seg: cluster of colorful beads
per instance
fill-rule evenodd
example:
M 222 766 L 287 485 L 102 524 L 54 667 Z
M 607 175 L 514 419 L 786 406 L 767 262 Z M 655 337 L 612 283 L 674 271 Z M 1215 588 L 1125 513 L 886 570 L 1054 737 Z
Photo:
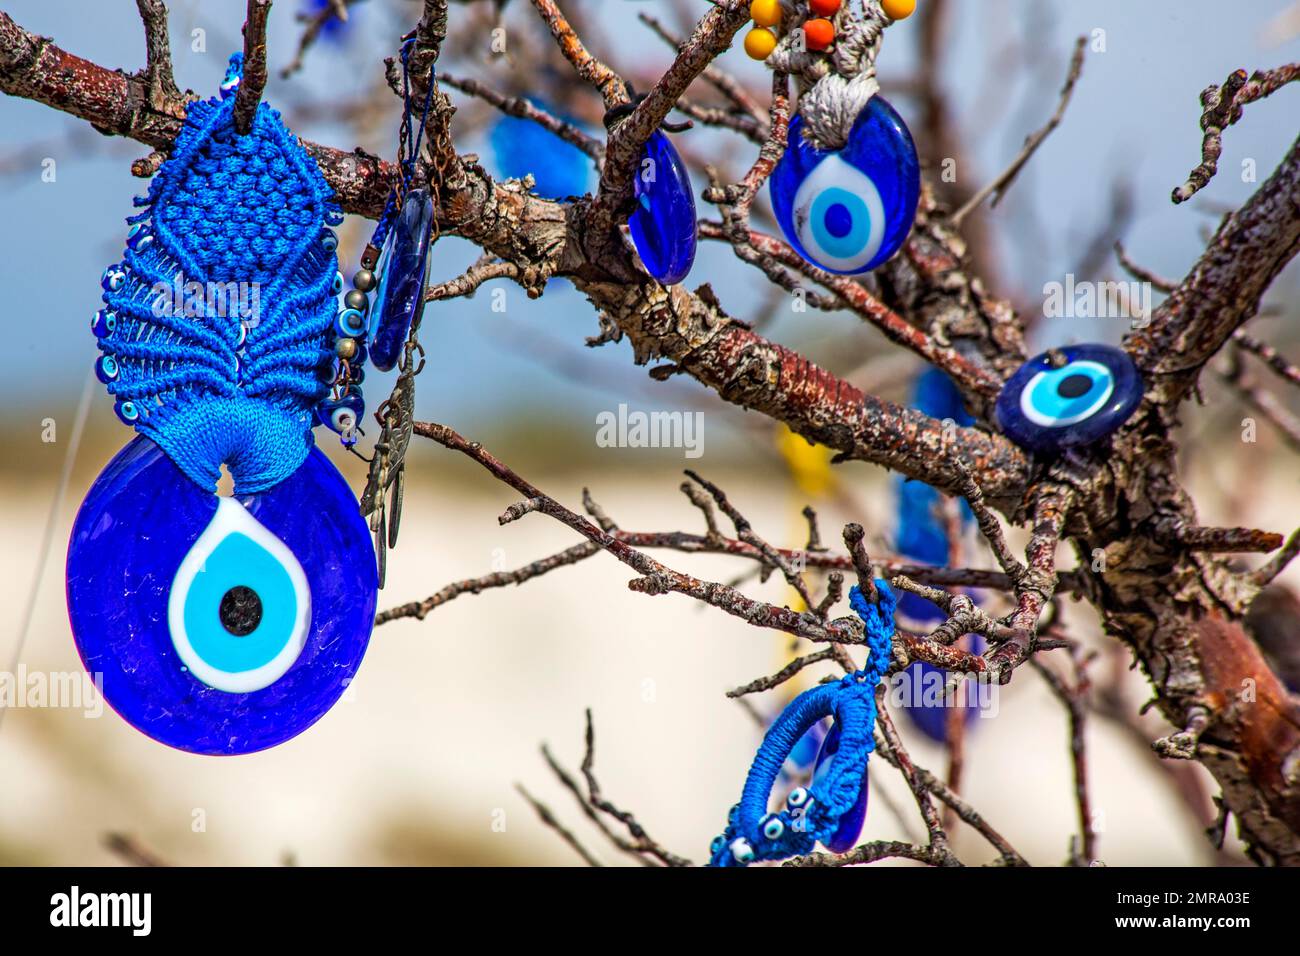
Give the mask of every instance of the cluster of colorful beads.
M 745 50 L 752 59 L 765 60 L 774 50 L 778 42 L 776 30 L 780 27 L 784 14 L 781 0 L 753 0 L 750 6 L 750 15 L 755 24 L 744 40 Z M 835 28 L 831 19 L 840 9 L 842 0 L 808 0 L 809 18 L 804 21 L 801 27 L 808 50 L 819 51 L 827 49 L 835 40 Z
M 336 315 L 331 341 L 334 355 L 323 368 L 331 388 L 331 394 L 317 405 L 316 413 L 319 422 L 339 434 L 343 446 L 350 447 L 357 443 L 359 426 L 365 407 L 360 384 L 364 378 L 363 367 L 367 359 L 366 338 L 368 330 L 369 294 L 378 284 L 372 268 L 378 251 L 368 246 L 361 267 L 354 275 L 351 289 L 343 296 L 342 307 Z M 337 249 L 338 239 L 330 229 L 322 239 L 330 251 Z M 339 272 L 335 277 L 334 291 L 336 295 L 342 292 L 344 280 Z

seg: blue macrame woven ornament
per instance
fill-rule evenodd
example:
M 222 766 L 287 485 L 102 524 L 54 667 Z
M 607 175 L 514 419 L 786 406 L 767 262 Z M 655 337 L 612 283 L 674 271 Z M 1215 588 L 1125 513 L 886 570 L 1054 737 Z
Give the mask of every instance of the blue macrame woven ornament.
M 869 754 L 874 750 L 875 690 L 890 665 L 896 599 L 885 580 L 876 579 L 877 601 L 869 601 L 855 585 L 850 592 L 850 605 L 863 621 L 869 656 L 864 668 L 834 683 L 820 685 L 798 695 L 769 728 L 750 768 L 739 803 L 731 809 L 727 829 L 712 842 L 710 866 L 744 866 L 758 861 L 783 859 L 811 852 L 818 841 L 829 846 L 860 805 L 865 814 L 864 792 Z M 785 808 L 773 813 L 768 808 L 772 790 L 785 761 L 804 735 L 825 717 L 833 718 L 832 734 L 837 734 L 837 748 L 808 788 L 796 788 L 787 796 Z
M 248 135 L 237 134 L 232 114 L 243 58 L 234 56 L 219 98 L 190 104 L 184 127 L 133 217 L 123 260 L 103 274 L 104 306 L 92 323 L 101 353 L 96 370 L 116 400 L 117 415 L 140 434 L 108 464 L 89 490 L 74 524 L 67 561 L 67 599 L 74 638 L 87 670 L 102 677 L 105 700 L 137 729 L 170 746 L 206 755 L 246 753 L 276 745 L 305 730 L 330 708 L 354 677 L 368 643 L 377 597 L 376 565 L 369 534 L 347 482 L 313 444 L 312 426 L 322 419 L 345 434 L 356 430 L 360 393 L 335 394 L 339 277 L 332 229 L 342 219 L 320 170 L 268 105 L 259 104 Z M 223 464 L 234 478 L 234 497 L 214 493 Z

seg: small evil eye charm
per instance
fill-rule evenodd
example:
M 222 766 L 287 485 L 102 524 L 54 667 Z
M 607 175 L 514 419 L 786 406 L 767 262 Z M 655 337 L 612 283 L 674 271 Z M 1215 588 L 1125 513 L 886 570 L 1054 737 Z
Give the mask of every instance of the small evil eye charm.
M 876 94 L 858 116 L 845 147 L 836 151 L 820 151 L 803 136 L 804 118 L 796 115 L 789 125 L 789 147 L 770 178 L 770 192 L 774 211 L 788 241 L 808 262 L 831 273 L 858 274 L 872 270 L 893 256 L 910 232 L 919 198 L 920 182 L 917 152 L 905 123 L 884 98 Z
M 92 320 L 92 331 L 96 338 L 101 339 L 105 338 L 112 334 L 116 327 L 117 316 L 113 310 L 101 309 L 96 312 Z
M 116 264 L 110 266 L 105 269 L 101 277 L 101 286 L 104 292 L 113 292 L 119 290 L 125 282 L 127 277 L 125 266 Z
M 311 726 L 338 700 L 356 673 L 369 641 L 376 603 L 377 577 L 369 532 L 346 482 L 316 447 L 290 477 L 261 493 L 222 498 L 192 482 L 148 437 L 138 436 L 109 463 L 92 487 L 74 522 L 67 561 L 67 594 L 70 620 L 78 651 L 111 707 L 140 731 L 174 748 L 212 756 L 250 753 L 280 744 Z
M 129 228 L 126 242 L 129 248 L 138 252 L 143 250 L 152 242 L 153 238 L 149 225 L 145 222 L 136 222 Z
M 855 846 L 862 830 L 867 810 L 869 791 L 869 779 L 864 769 L 862 780 L 862 785 L 854 804 L 840 817 L 837 828 L 827 842 L 827 848 L 836 853 L 843 853 Z M 813 776 L 812 784 L 815 788 L 830 773 L 834 758 L 840 749 L 841 731 L 837 720 L 825 736 Z
M 338 247 L 338 238 L 336 233 L 332 229 L 326 228 L 321 232 L 321 243 L 323 248 L 328 252 L 335 252 Z
M 340 435 L 345 446 L 355 444 L 357 440 L 357 428 L 364 413 L 364 400 L 355 390 L 340 398 L 323 400 L 317 407 L 316 413 L 320 422 Z
M 755 860 L 755 853 L 748 841 L 743 838 L 737 838 L 730 844 L 729 848 L 731 855 L 736 862 L 741 865 L 747 865 Z
M 366 319 L 362 312 L 354 308 L 346 308 L 339 312 L 335 320 L 335 335 L 344 338 L 356 338 L 365 334 L 367 327 Z
M 634 183 L 635 208 L 628 220 L 629 231 L 637 252 L 650 275 L 665 286 L 680 283 L 687 276 L 694 262 L 697 244 L 696 208 L 689 175 L 679 154 L 666 135 L 657 129 L 646 142 Z
M 96 360 L 95 367 L 96 376 L 101 383 L 108 384 L 116 380 L 120 373 L 120 367 L 116 358 L 111 355 L 103 355 Z
M 1106 438 L 1128 420 L 1140 403 L 1144 389 L 1140 374 L 1126 351 L 1101 344 L 1082 344 L 1049 351 L 1030 359 L 1006 382 L 997 399 L 994 411 L 1001 430 L 1015 443 L 1035 453 L 1052 454 L 1067 448 L 1092 444 Z
M 114 410 L 120 421 L 124 424 L 130 426 L 135 426 L 140 420 L 140 415 L 139 408 L 135 402 L 129 401 L 119 401 L 115 403 Z
M 426 189 L 414 189 L 407 193 L 400 212 L 393 222 L 384 250 L 380 282 L 370 320 L 369 337 L 369 353 L 376 368 L 386 372 L 395 366 L 411 327 L 419 321 L 424 311 L 434 208 L 431 197 Z

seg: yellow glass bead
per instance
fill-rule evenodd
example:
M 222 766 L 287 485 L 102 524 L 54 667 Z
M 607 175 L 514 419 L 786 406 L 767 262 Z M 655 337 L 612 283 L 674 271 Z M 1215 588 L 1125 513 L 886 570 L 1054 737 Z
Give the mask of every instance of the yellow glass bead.
M 911 15 L 914 11 L 916 6 L 916 0 L 882 0 L 882 7 L 885 13 L 890 19 L 895 21 L 904 19 Z
M 769 30 L 762 27 L 755 27 L 746 36 L 744 40 L 744 47 L 747 54 L 752 58 L 758 60 L 765 60 L 773 51 L 777 44 L 777 37 Z
M 764 27 L 774 27 L 780 24 L 782 17 L 782 11 L 780 0 L 752 0 L 750 7 L 750 17 L 758 25 Z

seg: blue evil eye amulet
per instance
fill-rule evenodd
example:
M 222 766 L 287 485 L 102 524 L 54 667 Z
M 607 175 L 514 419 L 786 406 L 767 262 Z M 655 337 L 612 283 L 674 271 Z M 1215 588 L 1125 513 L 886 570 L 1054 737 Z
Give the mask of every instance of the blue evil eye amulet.
M 820 150 L 805 138 L 805 118 L 797 115 L 790 122 L 788 148 L 770 178 L 769 189 L 775 215 L 790 245 L 811 264 L 835 274 L 861 274 L 876 268 L 896 253 L 910 232 L 919 199 L 920 182 L 917 152 L 905 123 L 886 100 L 877 93 L 861 111 L 843 148 L 836 150 Z
M 1125 350 L 1101 344 L 1081 344 L 1050 350 L 1032 358 L 1017 370 L 1003 387 L 995 403 L 995 415 L 1001 430 L 1015 443 L 1033 452 L 1049 456 L 1069 448 L 1094 444 L 1109 436 L 1128 420 L 1141 402 L 1144 388 L 1140 373 Z
M 426 189 L 416 188 L 406 194 L 399 213 L 392 222 L 378 267 L 380 278 L 369 329 L 369 356 L 376 368 L 387 372 L 396 365 L 411 328 L 418 323 L 423 315 L 430 257 L 434 211 L 432 199 Z
M 377 598 L 377 569 L 370 536 L 350 488 L 313 442 L 312 429 L 331 402 L 359 417 L 359 393 L 336 394 L 335 356 L 359 358 L 358 343 L 340 331 L 335 226 L 342 217 L 316 165 L 268 105 L 260 104 L 248 135 L 237 134 L 231 116 L 243 58 L 234 57 L 219 98 L 191 103 L 183 129 L 131 222 L 123 260 L 103 275 L 103 309 L 93 317 L 99 376 L 114 399 L 118 417 L 139 434 L 109 462 L 90 488 L 74 521 L 66 565 L 68 613 L 77 650 L 114 710 L 137 729 L 166 745 L 202 755 L 243 754 L 275 746 L 306 730 L 329 710 L 356 675 L 369 641 Z M 234 478 L 234 496 L 215 494 L 222 465 Z

